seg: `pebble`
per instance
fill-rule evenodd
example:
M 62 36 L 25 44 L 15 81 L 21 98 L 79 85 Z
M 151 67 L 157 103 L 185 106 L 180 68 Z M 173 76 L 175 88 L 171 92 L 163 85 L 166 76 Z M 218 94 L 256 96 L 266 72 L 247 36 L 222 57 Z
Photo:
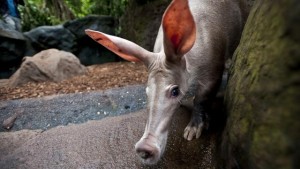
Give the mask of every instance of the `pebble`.
M 4 128 L 8 130 L 10 130 L 13 126 L 16 119 L 18 115 L 17 113 L 15 114 L 3 121 L 2 126 Z

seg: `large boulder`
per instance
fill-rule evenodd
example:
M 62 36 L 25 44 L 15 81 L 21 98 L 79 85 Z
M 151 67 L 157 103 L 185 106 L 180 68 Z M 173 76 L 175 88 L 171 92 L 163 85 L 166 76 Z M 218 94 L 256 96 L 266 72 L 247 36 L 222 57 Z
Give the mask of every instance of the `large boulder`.
M 32 45 L 36 51 L 39 51 L 51 48 L 55 48 L 61 50 L 72 52 L 72 48 L 76 45 L 76 38 L 71 32 L 66 29 L 61 25 L 56 25 L 58 26 L 41 26 L 33 29 L 28 32 L 25 32 L 24 35 L 30 39 L 32 44 Z M 31 55 L 27 53 L 26 55 Z
M 58 82 L 71 77 L 82 74 L 86 72 L 86 68 L 82 65 L 76 56 L 71 53 L 63 51 L 60 51 L 56 49 L 51 49 L 40 52 L 32 57 L 25 57 L 23 62 L 21 66 L 9 80 L 9 86 L 14 87 L 21 85 L 28 82 L 36 82 L 51 81 Z
M 296 0 L 267 0 L 265 1 L 255 1 L 244 30 L 240 44 L 233 58 L 233 67 L 231 68 L 226 96 L 226 102 L 228 114 L 228 118 L 222 146 L 223 150 L 224 165 L 228 168 L 259 169 L 295 169 L 300 168 L 300 133 L 300 108 L 299 104 L 300 96 L 300 33 L 300 1 Z

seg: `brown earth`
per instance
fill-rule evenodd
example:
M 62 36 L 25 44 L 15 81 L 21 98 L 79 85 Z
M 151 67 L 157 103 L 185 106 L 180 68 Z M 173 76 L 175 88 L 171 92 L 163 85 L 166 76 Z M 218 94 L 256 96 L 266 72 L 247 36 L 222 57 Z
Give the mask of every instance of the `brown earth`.
M 96 90 L 103 90 L 111 88 L 120 87 L 137 84 L 144 84 L 147 80 L 147 74 L 146 67 L 142 63 L 120 62 L 116 62 L 114 63 L 109 63 L 98 65 L 89 66 L 87 74 L 79 76 L 66 80 L 59 82 L 60 83 L 51 82 L 35 83 L 31 82 L 26 84 L 19 87 L 11 88 L 6 86 L 3 80 L 0 84 L 0 101 L 7 100 L 26 98 L 34 98 L 49 95 L 62 94 L 84 92 L 88 92 Z

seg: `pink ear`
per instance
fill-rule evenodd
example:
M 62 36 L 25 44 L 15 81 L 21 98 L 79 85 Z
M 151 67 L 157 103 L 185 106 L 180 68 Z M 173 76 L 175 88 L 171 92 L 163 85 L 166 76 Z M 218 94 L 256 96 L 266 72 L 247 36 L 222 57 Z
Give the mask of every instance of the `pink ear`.
M 138 62 L 141 60 L 137 58 L 138 57 L 132 55 L 132 53 L 126 50 L 122 49 L 122 46 L 127 46 L 123 43 L 128 43 L 124 40 L 120 38 L 108 35 L 105 34 L 101 32 L 90 30 L 85 30 L 86 34 L 88 35 L 97 42 L 99 43 L 108 49 L 121 57 L 126 60 L 134 62 Z M 121 44 L 122 42 L 123 44 L 123 45 Z
M 168 58 L 169 57 L 174 57 L 174 55 L 176 55 L 175 57 L 180 57 L 184 55 L 186 53 L 193 47 L 196 37 L 196 28 L 195 23 L 188 4 L 188 0 L 173 0 L 172 2 L 167 9 L 163 17 L 162 26 L 163 26 L 164 38 L 164 46 L 167 57 L 167 58 L 172 60 L 176 58 Z

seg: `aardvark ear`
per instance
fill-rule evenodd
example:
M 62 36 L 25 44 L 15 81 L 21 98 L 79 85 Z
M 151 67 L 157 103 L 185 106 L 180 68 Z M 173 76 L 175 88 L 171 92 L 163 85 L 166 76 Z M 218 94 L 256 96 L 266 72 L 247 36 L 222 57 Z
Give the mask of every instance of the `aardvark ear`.
M 196 37 L 196 28 L 194 20 L 189 7 L 188 0 L 173 0 L 165 12 L 162 20 L 162 24 L 164 36 L 164 49 L 166 56 L 167 61 L 176 61 L 181 60 L 181 57 L 186 53 L 193 47 Z
M 148 65 L 150 61 L 152 53 L 144 49 L 136 44 L 125 39 L 110 35 L 108 35 L 104 33 L 92 30 L 87 29 L 86 31 L 85 29 L 86 34 L 99 43 L 108 49 L 124 59 L 129 61 L 136 62 L 142 61 L 144 64 Z

